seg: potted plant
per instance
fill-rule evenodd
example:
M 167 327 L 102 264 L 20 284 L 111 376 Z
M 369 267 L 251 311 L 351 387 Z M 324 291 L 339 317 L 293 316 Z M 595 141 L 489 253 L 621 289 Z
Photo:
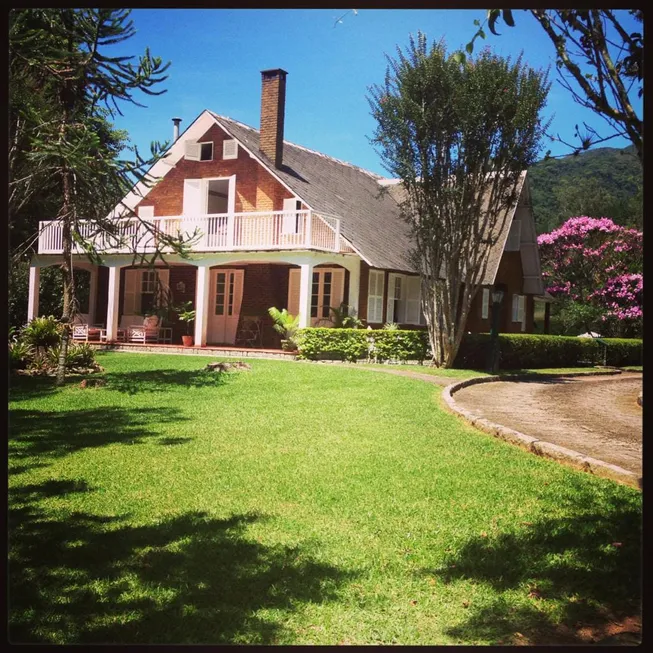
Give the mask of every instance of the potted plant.
M 267 310 L 274 322 L 273 327 L 282 337 L 281 344 L 283 351 L 297 351 L 297 346 L 295 337 L 299 328 L 299 316 L 291 316 L 286 309 L 279 311 L 276 307 L 272 307 Z
M 187 334 L 182 335 L 182 340 L 183 346 L 188 347 L 193 346 L 193 337 L 191 329 L 191 324 L 193 323 L 196 316 L 196 311 L 192 309 L 192 301 L 188 301 L 175 308 L 179 320 L 186 323 L 187 327 Z

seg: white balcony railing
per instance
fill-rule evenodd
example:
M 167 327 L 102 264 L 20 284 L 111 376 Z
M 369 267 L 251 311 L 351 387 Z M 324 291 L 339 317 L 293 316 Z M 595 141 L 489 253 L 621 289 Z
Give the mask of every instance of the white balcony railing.
M 192 251 L 209 252 L 248 250 L 299 250 L 310 249 L 334 252 L 340 252 L 340 220 L 336 217 L 321 215 L 311 211 L 276 211 L 227 214 L 188 215 L 147 218 L 129 218 L 117 220 L 118 230 L 117 235 L 99 232 L 93 223 L 81 223 L 80 231 L 84 238 L 100 253 L 146 253 L 155 251 L 160 234 L 187 239 L 196 235 L 190 246 Z M 40 222 L 38 249 L 39 254 L 57 254 L 63 251 L 61 222 L 57 221 Z M 78 245 L 74 245 L 73 251 L 80 254 L 83 250 Z

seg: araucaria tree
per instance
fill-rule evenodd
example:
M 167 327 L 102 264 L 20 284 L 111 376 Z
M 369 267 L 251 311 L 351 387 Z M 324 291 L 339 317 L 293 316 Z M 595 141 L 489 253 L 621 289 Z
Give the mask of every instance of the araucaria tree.
M 544 276 L 548 292 L 558 299 L 556 309 L 566 329 L 577 334 L 578 330 L 597 331 L 605 336 L 640 336 L 642 331 L 643 285 L 642 269 L 643 265 L 642 232 L 617 225 L 608 218 L 597 219 L 583 216 L 569 219 L 559 228 L 538 237 Z
M 164 91 L 155 89 L 165 79 L 164 72 L 168 66 L 147 51 L 133 64 L 130 57 L 108 55 L 107 49 L 128 39 L 136 33 L 126 9 L 29 9 L 13 10 L 10 15 L 10 59 L 12 76 L 28 80 L 32 88 L 42 89 L 47 95 L 47 102 L 28 101 L 18 108 L 11 124 L 11 144 L 17 146 L 10 153 L 10 188 L 13 206 L 21 208 L 45 178 L 53 187 L 49 196 L 57 201 L 55 217 L 62 225 L 63 333 L 56 383 L 63 383 L 69 333 L 68 324 L 77 310 L 72 258 L 75 246 L 88 254 L 91 259 L 98 254 L 93 247 L 99 236 L 120 238 L 119 226 L 106 215 L 161 154 L 161 144 L 152 144 L 152 157 L 144 161 L 133 147 L 135 162 L 119 160 L 118 155 L 125 134 L 113 131 L 107 120 L 115 116 L 121 102 L 137 104 L 134 93 L 157 95 Z M 165 243 L 173 248 L 182 245 L 164 237 Z
M 422 303 L 435 365 L 449 367 L 453 365 L 463 334 L 472 301 L 481 284 L 488 265 L 489 253 L 514 208 L 523 180 L 523 172 L 536 160 L 541 136 L 546 128 L 540 116 L 549 88 L 547 73 L 526 67 L 520 58 L 513 62 L 483 50 L 476 58 L 461 62 L 454 54 L 448 55 L 443 41 L 428 46 L 426 35 L 419 33 L 404 52 L 397 48 L 397 58 L 387 57 L 388 65 L 384 84 L 371 87 L 369 98 L 372 114 L 378 123 L 373 139 L 386 169 L 403 184 L 404 196 L 400 210 L 410 226 L 412 237 L 411 263 L 421 276 Z

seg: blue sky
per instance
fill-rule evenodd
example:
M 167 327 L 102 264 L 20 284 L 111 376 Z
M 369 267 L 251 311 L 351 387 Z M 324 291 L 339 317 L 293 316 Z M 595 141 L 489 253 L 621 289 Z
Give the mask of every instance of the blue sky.
M 153 54 L 171 62 L 163 96 L 139 98 L 148 108 L 121 105 L 124 116 L 116 116 L 115 125 L 128 131 L 133 142 L 145 155 L 152 140 L 166 141 L 172 137 L 172 116 L 182 117 L 182 131 L 206 108 L 258 128 L 260 115 L 260 70 L 283 67 L 288 72 L 286 102 L 285 139 L 377 172 L 387 174 L 369 141 L 375 127 L 366 98 L 368 86 L 383 82 L 386 66 L 384 54 L 394 55 L 398 46 L 405 48 L 410 34 L 422 30 L 431 41 L 444 38 L 450 51 L 463 47 L 475 33 L 474 19 L 484 20 L 486 10 L 359 10 L 355 16 L 350 10 L 334 28 L 335 22 L 347 9 L 191 9 L 137 9 L 130 14 L 138 34 L 116 48 L 122 54 L 141 54 L 148 46 Z M 575 124 L 584 121 L 605 133 L 605 121 L 573 102 L 571 95 L 557 83 L 553 58 L 553 46 L 527 12 L 514 11 L 517 28 L 499 27 L 500 37 L 488 33 L 486 41 L 476 40 L 477 49 L 487 45 L 500 55 L 515 57 L 524 49 L 524 60 L 534 68 L 551 68 L 552 85 L 545 114 L 555 116 L 550 131 L 571 142 Z M 549 148 L 554 155 L 568 152 L 567 147 L 544 141 L 542 155 Z M 620 148 L 630 143 L 623 139 L 614 139 L 606 145 Z

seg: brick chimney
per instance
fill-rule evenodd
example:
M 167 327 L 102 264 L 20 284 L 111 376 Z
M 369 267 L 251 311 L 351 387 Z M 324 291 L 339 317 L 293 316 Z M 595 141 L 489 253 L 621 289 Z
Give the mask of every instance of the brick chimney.
M 275 168 L 281 168 L 283 156 L 283 147 L 286 78 L 287 72 L 281 69 L 262 70 L 261 116 L 260 129 L 260 149 L 274 164 Z

